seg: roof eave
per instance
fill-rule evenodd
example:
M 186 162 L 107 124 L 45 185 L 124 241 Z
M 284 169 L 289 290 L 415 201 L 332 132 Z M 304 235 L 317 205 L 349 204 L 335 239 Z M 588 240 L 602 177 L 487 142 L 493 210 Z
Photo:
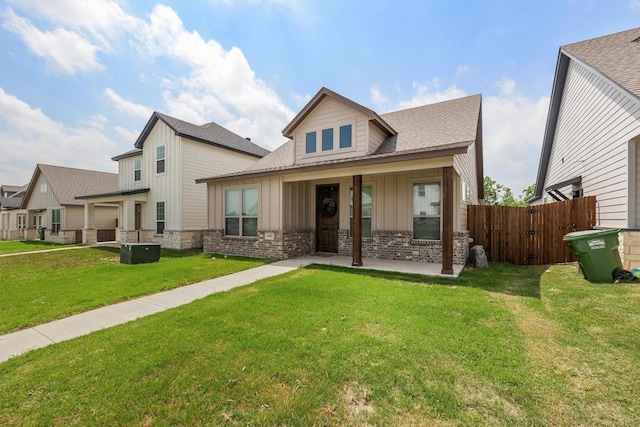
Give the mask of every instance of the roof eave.
M 469 145 L 476 141 L 467 141 L 437 150 L 414 151 L 363 157 L 365 158 L 348 159 L 336 162 L 325 162 L 302 166 L 295 165 L 284 168 L 265 170 L 233 175 L 196 179 L 196 183 L 203 183 L 226 182 L 241 179 L 247 179 L 258 178 L 281 175 L 288 175 L 298 173 L 312 172 L 329 169 L 341 169 L 353 167 L 366 166 L 388 163 L 391 161 L 396 162 L 444 157 L 467 153 Z

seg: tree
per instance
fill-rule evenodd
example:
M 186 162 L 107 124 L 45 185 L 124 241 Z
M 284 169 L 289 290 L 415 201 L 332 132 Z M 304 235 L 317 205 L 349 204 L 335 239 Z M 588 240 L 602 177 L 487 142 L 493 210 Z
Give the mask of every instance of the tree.
M 535 183 L 526 188 L 523 192 L 516 200 L 511 189 L 499 183 L 487 176 L 484 179 L 484 183 L 485 203 L 488 205 L 513 206 L 527 206 L 526 200 L 533 195 L 535 188 Z

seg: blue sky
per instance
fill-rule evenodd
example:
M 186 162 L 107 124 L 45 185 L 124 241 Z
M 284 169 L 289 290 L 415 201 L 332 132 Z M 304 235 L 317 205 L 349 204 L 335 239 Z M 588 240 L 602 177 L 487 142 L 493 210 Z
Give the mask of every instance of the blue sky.
M 37 163 L 41 163 L 117 172 L 117 165 L 109 158 L 130 150 L 154 110 L 198 124 L 213 121 L 271 150 L 284 142 L 280 131 L 323 85 L 379 113 L 480 93 L 483 97 L 485 174 L 512 189 L 516 195 L 535 180 L 559 46 L 640 26 L 640 0 L 481 0 L 367 1 L 352 0 L 132 1 L 0 0 L 0 184 L 27 184 Z

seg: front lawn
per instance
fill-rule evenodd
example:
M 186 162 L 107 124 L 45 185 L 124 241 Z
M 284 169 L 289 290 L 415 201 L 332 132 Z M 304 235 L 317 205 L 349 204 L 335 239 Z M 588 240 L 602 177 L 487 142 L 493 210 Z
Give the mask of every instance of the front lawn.
M 120 264 L 120 249 L 107 247 L 94 247 L 55 252 L 49 252 L 6 257 L 0 257 L 0 334 L 39 324 L 105 305 L 164 290 L 224 275 L 265 264 L 266 260 L 231 257 L 227 258 L 217 257 L 197 251 L 172 251 L 162 250 L 160 261 L 156 263 L 129 265 Z
M 456 281 L 437 281 L 416 277 L 325 267 L 310 267 L 222 293 L 130 323 L 34 351 L 0 364 L 0 425 L 234 425 L 343 426 L 513 425 L 517 426 L 640 425 L 640 398 L 637 393 L 640 361 L 640 285 L 591 285 L 580 278 L 574 265 L 553 266 L 545 273 L 544 268 L 498 265 L 486 270 L 468 270 Z
M 60 244 L 42 241 L 17 241 L 13 240 L 11 241 L 0 241 L 0 255 L 5 254 L 25 252 L 52 249 L 56 249 L 66 247 L 79 246 L 75 244 Z

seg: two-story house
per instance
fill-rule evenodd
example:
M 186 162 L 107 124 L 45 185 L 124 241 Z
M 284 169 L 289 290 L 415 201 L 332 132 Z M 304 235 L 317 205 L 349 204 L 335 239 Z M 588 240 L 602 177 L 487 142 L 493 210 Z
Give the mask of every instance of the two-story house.
M 640 265 L 640 135 L 640 27 L 622 32 L 563 46 L 559 51 L 549 110 L 534 195 L 530 202 L 540 203 L 584 196 L 596 196 L 597 204 L 596 219 L 598 227 L 622 229 L 621 244 L 624 269 L 630 269 Z
M 469 234 L 466 224 L 466 205 L 483 199 L 482 125 L 480 95 L 383 114 L 378 113 L 323 87 L 282 131 L 288 142 L 242 172 L 222 174 L 196 180 L 207 184 L 208 212 L 208 228 L 204 236 L 204 251 L 251 256 L 286 258 L 315 253 L 352 255 L 354 265 L 362 265 L 362 257 L 440 263 L 444 274 L 453 274 L 453 264 L 464 265 L 469 251 Z
M 38 164 L 35 169 L 21 204 L 21 209 L 25 211 L 26 226 L 24 238 L 29 239 L 43 238 L 47 241 L 58 243 L 79 243 L 81 231 L 84 224 L 84 202 L 76 200 L 76 196 L 89 193 L 112 191 L 117 188 L 117 175 L 112 173 L 48 165 Z M 117 208 L 113 205 L 106 205 L 101 204 L 95 208 L 96 224 L 100 229 L 111 230 L 115 229 L 117 217 Z
M 135 149 L 111 158 L 118 163 L 118 183 L 116 191 L 108 193 L 88 193 L 78 198 L 85 201 L 86 217 L 83 239 L 83 243 L 93 243 L 96 239 L 94 212 L 96 203 L 115 203 L 119 208 L 119 223 L 115 238 L 122 243 L 133 243 L 137 242 L 160 243 L 164 248 L 177 249 L 202 248 L 202 232 L 207 226 L 206 188 L 195 183 L 196 178 L 213 173 L 231 173 L 248 167 L 266 155 L 269 151 L 234 133 L 214 123 L 195 125 L 154 111 L 135 144 Z

